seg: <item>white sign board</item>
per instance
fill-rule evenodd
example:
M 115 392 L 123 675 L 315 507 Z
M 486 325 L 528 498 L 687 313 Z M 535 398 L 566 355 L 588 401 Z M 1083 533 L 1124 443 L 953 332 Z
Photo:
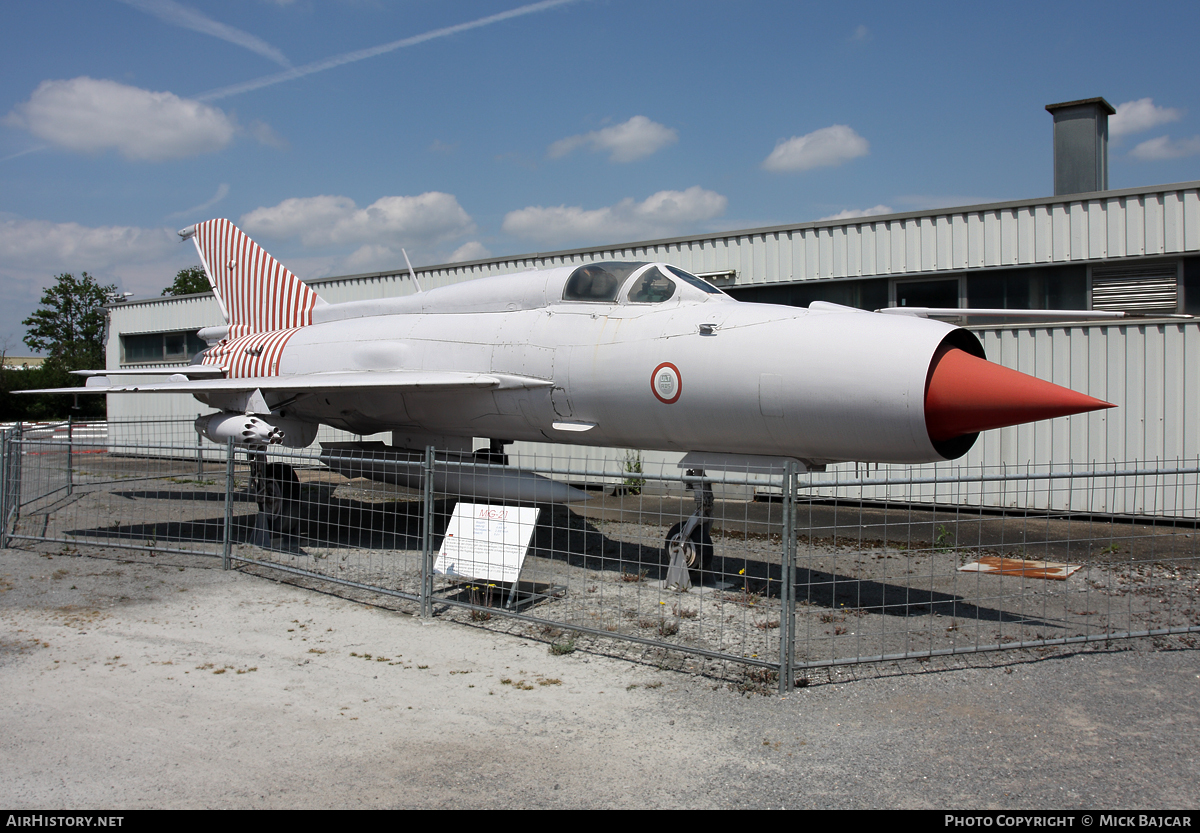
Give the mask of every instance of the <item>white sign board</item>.
M 540 509 L 534 508 L 499 506 L 458 502 L 453 512 L 434 566 L 437 573 L 495 582 L 513 582 L 517 580 L 534 531 Z

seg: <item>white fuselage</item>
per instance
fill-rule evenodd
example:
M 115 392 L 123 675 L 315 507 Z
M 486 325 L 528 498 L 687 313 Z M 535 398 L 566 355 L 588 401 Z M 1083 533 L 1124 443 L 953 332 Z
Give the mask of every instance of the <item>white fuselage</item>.
M 936 321 L 879 315 L 825 304 L 809 309 L 746 303 L 681 282 L 667 301 L 631 303 L 627 282 L 614 302 L 562 300 L 570 267 L 472 281 L 401 298 L 318 307 L 312 324 L 301 328 L 289 339 L 277 365 L 280 374 L 402 370 L 457 371 L 544 380 L 546 385 L 408 392 L 385 388 L 301 395 L 285 407 L 286 416 L 366 434 L 389 430 L 433 435 L 577 443 L 602 446 L 793 457 L 818 463 L 847 460 L 912 462 L 942 459 L 925 428 L 924 391 L 930 362 L 940 343 L 957 328 Z M 205 399 L 220 408 L 220 395 Z

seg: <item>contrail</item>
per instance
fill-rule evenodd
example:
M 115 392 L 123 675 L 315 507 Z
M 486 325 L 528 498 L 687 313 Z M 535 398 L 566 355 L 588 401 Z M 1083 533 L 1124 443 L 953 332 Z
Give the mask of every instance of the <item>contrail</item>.
M 119 1 L 159 18 L 166 23 L 213 36 L 254 52 L 284 67 L 291 68 L 291 64 L 281 51 L 255 36 L 237 28 L 215 21 L 196 10 L 183 5 L 173 0 L 121 0 Z
M 5 162 L 24 155 L 37 152 L 48 149 L 50 145 L 40 145 L 17 152 L 5 157 L 0 158 L 0 162 Z
M 227 196 L 230 190 L 230 186 L 226 183 L 221 183 L 218 188 L 213 198 L 199 205 L 177 212 L 167 215 L 169 219 L 173 219 L 195 214 L 206 210 L 222 200 Z
M 198 101 L 210 101 L 239 94 L 299 78 L 322 71 L 435 39 L 574 2 L 576 0 L 544 0 L 472 21 L 438 29 L 375 47 L 350 52 L 249 81 L 213 90 L 194 97 Z

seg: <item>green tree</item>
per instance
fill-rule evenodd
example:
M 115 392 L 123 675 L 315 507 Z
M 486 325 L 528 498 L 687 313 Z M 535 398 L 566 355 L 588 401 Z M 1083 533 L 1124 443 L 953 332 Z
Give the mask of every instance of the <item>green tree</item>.
M 76 397 L 65 395 L 21 395 L 17 391 L 36 389 L 80 386 L 84 380 L 80 377 L 71 375 L 60 365 L 48 362 L 37 368 L 23 369 L 0 368 L 0 421 L 27 420 L 31 421 L 65 419 L 69 414 L 77 419 L 104 419 L 106 409 L 106 397 L 98 395 L 84 395 Z
M 172 285 L 164 289 L 160 295 L 164 296 L 176 296 L 200 293 L 210 292 L 211 288 L 204 270 L 200 264 L 182 269 L 178 272 Z
M 46 364 L 66 371 L 90 368 L 101 368 L 105 366 L 104 343 L 106 312 L 102 307 L 116 290 L 115 285 L 100 285 L 89 273 L 83 272 L 79 278 L 67 272 L 56 276 L 55 283 L 44 291 L 38 309 L 22 323 L 28 328 L 24 343 L 33 350 L 47 354 Z

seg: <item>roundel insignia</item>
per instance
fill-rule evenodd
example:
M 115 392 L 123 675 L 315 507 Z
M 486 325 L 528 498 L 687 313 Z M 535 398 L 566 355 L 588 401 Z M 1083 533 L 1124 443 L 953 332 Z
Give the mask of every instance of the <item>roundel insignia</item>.
M 682 380 L 680 372 L 676 366 L 668 362 L 663 362 L 654 369 L 651 378 L 651 389 L 655 397 L 665 404 L 673 404 L 679 399 L 682 388 Z

